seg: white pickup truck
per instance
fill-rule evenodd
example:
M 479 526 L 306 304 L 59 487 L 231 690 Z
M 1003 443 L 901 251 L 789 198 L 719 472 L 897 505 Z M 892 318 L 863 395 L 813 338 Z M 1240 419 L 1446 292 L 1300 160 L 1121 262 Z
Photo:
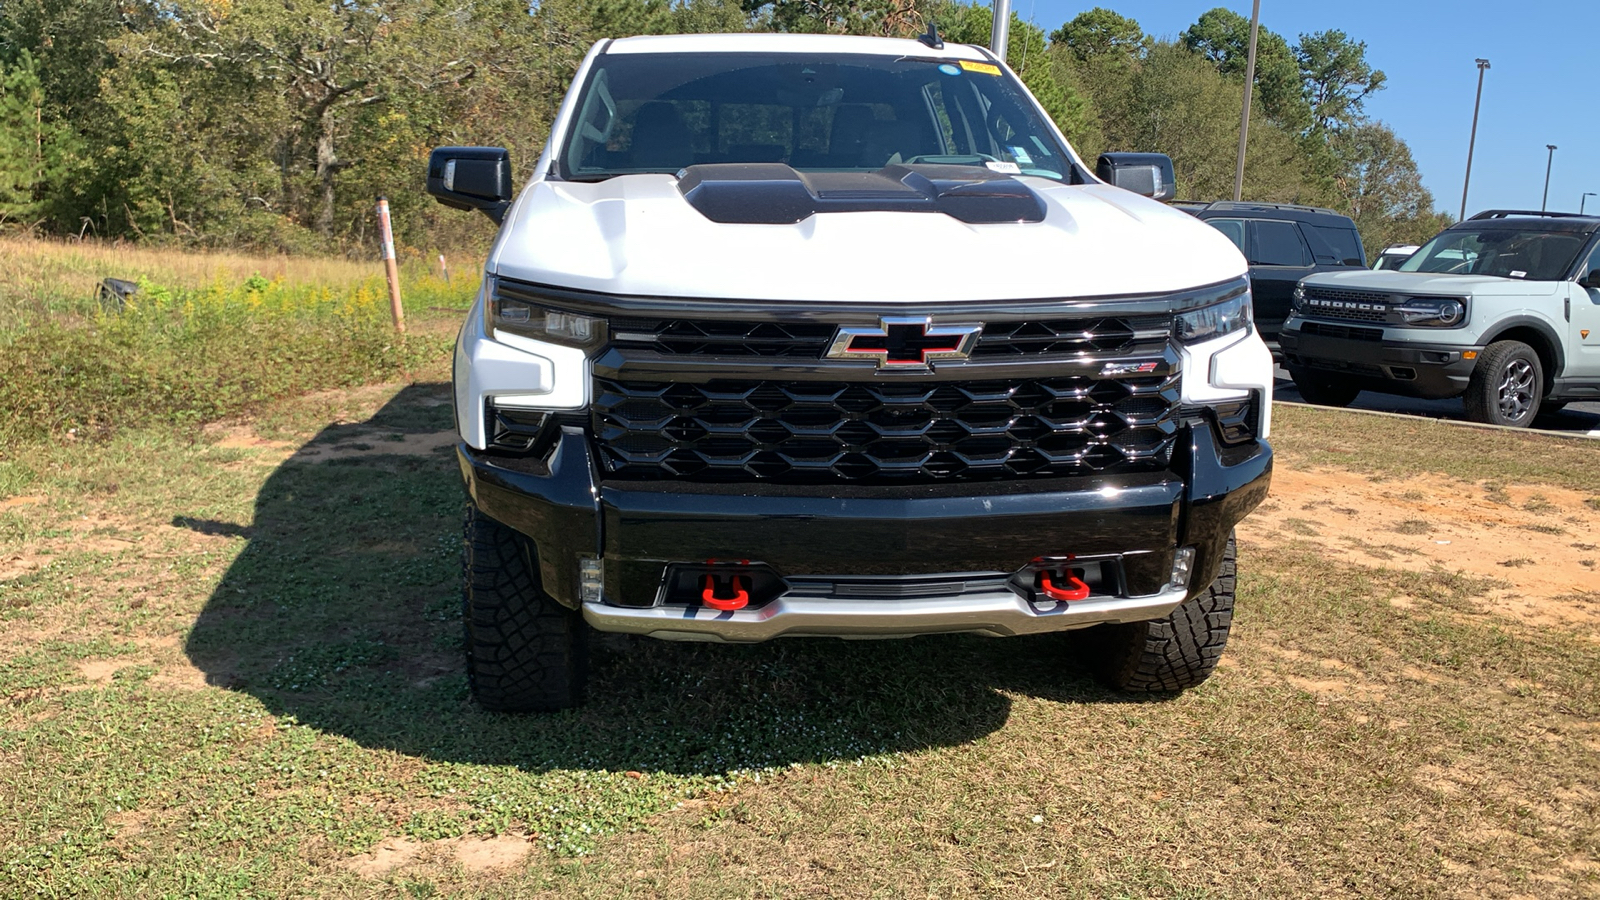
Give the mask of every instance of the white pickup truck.
M 455 353 L 455 411 L 467 494 L 464 598 L 469 675 L 476 700 L 492 710 L 550 710 L 580 701 L 589 629 L 680 640 L 757 641 L 783 636 L 890 637 L 953 631 L 1008 636 L 1097 627 L 1104 677 L 1123 690 L 1177 691 L 1201 682 L 1218 662 L 1232 620 L 1235 524 L 1264 498 L 1270 477 L 1271 357 L 1253 328 L 1245 259 L 1220 232 L 1154 199 L 1172 196 L 1171 160 L 1154 154 L 1107 154 L 1091 172 L 1011 71 L 981 47 L 946 45 L 932 33 L 919 40 L 793 35 L 701 35 L 601 41 L 584 60 L 526 185 L 513 197 L 509 154 L 496 148 L 438 148 L 431 158 L 427 188 L 445 204 L 487 212 L 501 227 Z

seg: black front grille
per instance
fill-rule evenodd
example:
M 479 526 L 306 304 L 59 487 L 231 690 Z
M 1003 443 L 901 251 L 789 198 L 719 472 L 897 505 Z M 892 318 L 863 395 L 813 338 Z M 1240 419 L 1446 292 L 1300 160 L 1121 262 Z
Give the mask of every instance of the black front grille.
M 990 322 L 985 325 L 971 355 L 978 357 L 1073 354 L 1088 352 L 1160 352 L 1169 338 L 1172 322 L 1170 315 L 1095 319 L 1061 319 L 1017 322 Z
M 1383 338 L 1383 329 L 1377 329 L 1329 324 L 1308 321 L 1301 324 L 1300 329 L 1302 333 L 1337 338 L 1375 342 L 1381 342 Z
M 1389 321 L 1391 295 L 1382 292 L 1360 291 L 1314 287 L 1305 287 L 1301 310 L 1304 315 L 1344 320 L 1382 323 Z
M 644 345 L 663 355 L 708 355 L 726 357 L 790 357 L 812 359 L 822 358 L 838 327 L 834 324 L 668 319 L 612 319 L 610 325 L 613 341 L 632 346 Z
M 837 330 L 837 323 L 732 321 L 722 320 L 618 318 L 610 320 L 611 340 L 624 347 L 642 347 L 664 355 L 700 355 L 728 357 L 823 359 Z M 1168 315 L 986 322 L 971 354 L 974 358 L 1057 356 L 1090 352 L 1161 353 L 1168 339 L 1172 320 Z
M 598 377 L 595 382 L 594 428 L 607 477 L 796 483 L 986 480 L 1149 471 L 1167 467 L 1178 425 L 1179 379 L 1174 366 L 1167 362 L 1151 377 L 1115 380 L 1078 376 L 960 382 L 716 380 L 704 383 L 626 381 Z

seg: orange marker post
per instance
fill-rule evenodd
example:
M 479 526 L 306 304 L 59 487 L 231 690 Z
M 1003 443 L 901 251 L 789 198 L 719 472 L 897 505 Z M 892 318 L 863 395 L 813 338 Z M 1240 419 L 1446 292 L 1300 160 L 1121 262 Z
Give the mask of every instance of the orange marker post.
M 398 275 L 395 246 L 393 238 L 389 206 L 386 197 L 380 195 L 377 199 L 377 212 L 381 244 L 381 254 L 384 261 L 389 291 L 392 317 L 396 331 L 402 334 L 406 332 Z

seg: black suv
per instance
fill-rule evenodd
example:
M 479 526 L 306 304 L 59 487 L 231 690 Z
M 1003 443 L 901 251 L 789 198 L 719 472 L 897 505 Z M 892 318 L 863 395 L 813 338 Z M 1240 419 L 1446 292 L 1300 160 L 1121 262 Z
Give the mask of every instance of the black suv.
M 1348 217 L 1324 208 L 1285 204 L 1219 201 L 1208 203 L 1179 201 L 1171 204 L 1207 222 L 1232 240 L 1248 260 L 1256 327 L 1264 339 L 1273 346 L 1290 311 L 1293 292 L 1300 279 L 1316 273 L 1366 267 L 1362 243 L 1354 222 Z

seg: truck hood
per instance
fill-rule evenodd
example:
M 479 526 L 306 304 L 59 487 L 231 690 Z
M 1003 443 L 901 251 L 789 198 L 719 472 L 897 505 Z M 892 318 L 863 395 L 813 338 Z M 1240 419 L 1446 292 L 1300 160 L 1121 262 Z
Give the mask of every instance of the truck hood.
M 795 224 L 731 224 L 714 222 L 688 203 L 671 175 L 639 174 L 590 183 L 538 181 L 523 191 L 510 211 L 488 262 L 491 274 L 543 284 L 621 295 L 921 304 L 944 301 L 1097 297 L 1174 292 L 1245 276 L 1246 261 L 1226 236 L 1185 213 L 1108 185 L 1066 185 L 1036 177 L 1017 177 L 1040 197 L 1046 209 L 1042 221 L 972 225 L 938 212 L 865 211 L 816 213 Z
M 1468 275 L 1449 275 L 1387 271 L 1358 270 L 1317 274 L 1301 280 L 1304 285 L 1353 290 L 1459 297 L 1476 296 L 1542 297 L 1556 294 L 1560 282 L 1526 280 L 1492 276 Z

